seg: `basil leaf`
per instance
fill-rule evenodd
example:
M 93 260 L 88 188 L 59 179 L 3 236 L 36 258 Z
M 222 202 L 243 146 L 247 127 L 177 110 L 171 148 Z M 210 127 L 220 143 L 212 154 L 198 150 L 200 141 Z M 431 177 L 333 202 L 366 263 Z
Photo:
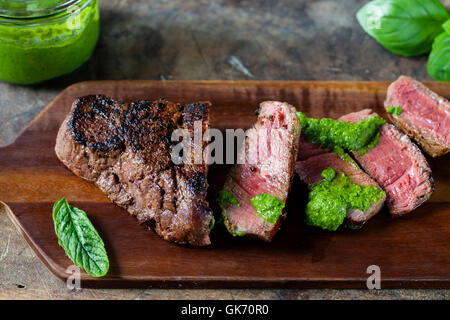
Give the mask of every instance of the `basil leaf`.
M 437 37 L 434 41 L 432 51 L 431 51 L 427 65 L 428 74 L 435 79 L 439 81 L 450 81 L 450 34 L 445 32 Z
M 109 271 L 109 262 L 103 241 L 94 227 L 88 218 L 85 212 L 73 206 L 69 205 L 64 197 L 55 203 L 53 209 L 53 218 L 59 245 L 65 250 L 67 256 L 78 266 L 82 268 L 90 275 L 96 277 L 104 276 Z
M 437 0 L 376 0 L 368 3 L 358 11 L 356 16 L 359 23 L 366 32 L 387 49 L 393 53 L 405 56 L 412 56 L 419 55 L 430 52 L 434 38 L 442 32 L 442 25 L 450 16 L 445 7 Z
M 447 32 L 449 35 L 450 33 L 450 19 L 448 19 L 442 26 L 442 27 L 446 33 Z

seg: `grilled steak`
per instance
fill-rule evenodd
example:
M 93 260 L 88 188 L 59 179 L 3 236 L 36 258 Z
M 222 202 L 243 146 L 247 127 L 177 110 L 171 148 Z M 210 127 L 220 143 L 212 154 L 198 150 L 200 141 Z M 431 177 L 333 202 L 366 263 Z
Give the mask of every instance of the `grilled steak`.
M 329 167 L 333 168 L 337 172 L 342 172 L 354 183 L 363 186 L 374 186 L 379 188 L 378 184 L 358 167 L 356 163 L 343 160 L 336 153 L 325 150 L 316 145 L 306 141 L 302 138 L 300 142 L 297 160 L 295 167 L 296 172 L 302 182 L 308 185 L 314 184 L 322 181 L 321 172 Z M 345 223 L 353 227 L 359 227 L 380 211 L 384 203 L 386 197 L 384 197 L 377 202 L 372 204 L 368 210 L 364 211 L 357 209 L 348 209 Z
M 387 204 L 392 215 L 401 215 L 409 212 L 413 210 L 429 199 L 434 189 L 430 168 L 425 158 L 418 148 L 406 135 L 401 133 L 391 124 L 384 124 L 380 130 L 380 138 L 378 144 L 363 155 L 360 155 L 356 152 L 352 153 L 361 166 L 370 176 L 376 180 L 386 193 L 387 197 Z M 369 108 L 358 112 L 347 114 L 338 120 L 357 123 L 366 118 L 375 115 Z
M 171 146 L 176 143 L 171 141 L 172 132 L 179 128 L 193 133 L 195 120 L 201 121 L 203 132 L 208 128 L 208 102 L 189 104 L 183 106 L 169 102 L 163 99 L 154 102 L 144 101 L 137 101 L 130 103 L 119 102 L 102 95 L 80 97 L 74 103 L 71 111 L 59 129 L 55 150 L 58 157 L 65 165 L 77 175 L 95 184 L 114 202 L 125 209 L 140 221 L 155 231 L 166 240 L 182 244 L 187 243 L 192 245 L 201 246 L 210 244 L 209 236 L 212 213 L 205 199 L 207 184 L 206 180 L 208 168 L 206 164 L 174 164 L 171 158 Z
M 388 114 L 392 122 L 399 128 L 417 141 L 427 153 L 434 157 L 440 156 L 450 151 L 450 102 L 446 99 L 438 95 L 426 87 L 421 83 L 411 78 L 402 75 L 398 80 L 394 82 L 389 86 L 385 103 L 386 108 L 397 106 L 401 107 L 402 111 L 400 115 Z
M 237 164 L 231 169 L 224 186 L 224 191 L 230 193 L 238 203 L 222 202 L 222 213 L 227 230 L 234 235 L 246 235 L 270 241 L 279 229 L 286 213 L 284 207 L 291 185 L 301 127 L 293 107 L 287 103 L 268 101 L 260 104 L 258 120 L 253 128 L 248 131 L 244 145 L 238 157 L 241 164 Z M 281 204 L 280 215 L 275 217 L 275 221 L 269 222 L 250 200 L 261 195 L 266 195 L 267 205 L 272 199 L 274 204 Z

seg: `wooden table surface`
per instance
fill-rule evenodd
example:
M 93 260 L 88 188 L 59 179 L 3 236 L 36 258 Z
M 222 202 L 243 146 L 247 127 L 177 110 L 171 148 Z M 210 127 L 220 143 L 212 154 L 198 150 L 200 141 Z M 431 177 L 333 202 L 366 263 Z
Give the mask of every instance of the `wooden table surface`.
M 100 0 L 102 30 L 99 44 L 92 58 L 82 67 L 70 75 L 37 86 L 25 87 L 0 83 L 0 147 L 11 143 L 23 128 L 66 86 L 84 80 L 129 79 L 161 79 L 194 80 L 205 79 L 309 80 L 393 80 L 401 74 L 409 75 L 421 80 L 431 80 L 426 71 L 427 56 L 407 59 L 389 53 L 363 32 L 355 20 L 355 13 L 366 1 L 347 0 L 343 1 L 269 0 L 224 0 L 220 1 L 198 0 Z M 86 289 L 76 292 L 69 291 L 62 282 L 56 279 L 38 259 L 6 216 L 0 214 L 0 299 L 215 299 L 368 299 L 372 298 L 391 299 L 450 299 L 450 289 L 438 290 L 285 290 L 216 290 L 180 289 L 98 290 Z M 450 0 L 443 0 L 444 5 L 450 8 Z

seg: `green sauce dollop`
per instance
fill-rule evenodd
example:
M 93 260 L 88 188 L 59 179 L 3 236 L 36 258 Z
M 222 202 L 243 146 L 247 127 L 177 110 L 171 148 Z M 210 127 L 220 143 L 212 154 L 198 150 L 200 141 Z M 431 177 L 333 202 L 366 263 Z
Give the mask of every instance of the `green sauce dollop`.
M 318 144 L 324 148 L 335 150 L 339 148 L 345 149 L 351 151 L 358 151 L 358 153 L 363 154 L 378 143 L 380 127 L 385 123 L 385 120 L 377 115 L 368 118 L 358 123 L 350 123 L 327 118 L 316 119 L 308 117 L 301 112 L 297 112 L 302 128 L 302 135 L 310 142 Z
M 348 153 L 347 153 L 340 147 L 335 147 L 333 150 L 334 154 L 335 153 L 343 160 L 350 163 L 352 165 L 359 168 L 359 167 L 355 161 L 350 157 Z
M 251 204 L 253 205 L 257 213 L 261 218 L 267 222 L 272 223 L 276 223 L 278 219 L 282 214 L 285 204 L 283 201 L 278 198 L 265 193 L 263 193 L 254 197 L 250 199 Z
M 385 192 L 374 186 L 361 186 L 354 183 L 342 172 L 337 173 L 330 167 L 322 171 L 322 180 L 318 183 L 310 185 L 309 201 L 306 207 L 306 224 L 323 228 L 334 232 L 344 221 L 348 209 L 358 209 L 364 211 L 369 209 L 372 204 L 380 201 L 383 196 L 385 196 Z
M 331 182 L 334 178 L 336 175 L 336 174 L 335 170 L 330 167 L 328 167 L 328 168 L 322 171 L 321 176 L 324 180 Z
M 231 192 L 227 190 L 221 190 L 220 192 L 219 190 L 218 196 L 216 200 L 219 204 L 219 205 L 223 206 L 225 204 L 232 204 L 237 206 L 241 206 L 240 205 L 239 201 L 235 198 Z
M 241 205 L 239 201 L 234 196 L 230 191 L 226 190 L 221 190 L 218 194 L 216 201 L 219 205 L 221 209 L 221 216 L 217 223 L 223 224 L 233 236 L 243 236 L 247 233 L 243 232 L 237 231 L 234 230 L 234 226 L 230 223 L 227 217 L 226 212 L 228 205 L 234 205 L 240 207 Z
M 399 116 L 402 112 L 403 111 L 401 107 L 399 106 L 393 106 L 395 107 L 390 107 L 386 110 L 387 112 L 392 114 L 396 116 Z

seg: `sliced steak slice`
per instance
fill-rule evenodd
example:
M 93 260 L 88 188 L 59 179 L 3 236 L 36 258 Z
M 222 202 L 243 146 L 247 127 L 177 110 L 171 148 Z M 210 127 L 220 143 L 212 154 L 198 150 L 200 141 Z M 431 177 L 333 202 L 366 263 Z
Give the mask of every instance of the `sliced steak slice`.
M 201 246 L 210 244 L 209 236 L 212 213 L 206 200 L 207 176 L 208 168 L 206 164 L 175 164 L 171 158 L 172 143 L 171 136 L 175 129 L 184 129 L 193 134 L 195 120 L 201 121 L 203 133 L 208 127 L 208 102 L 189 104 L 183 106 L 163 100 L 153 101 L 136 101 L 129 104 L 116 101 L 106 96 L 98 95 L 79 98 L 75 102 L 71 111 L 64 121 L 58 133 L 55 149 L 58 158 L 77 175 L 94 183 L 115 203 L 124 208 L 141 222 L 153 229 L 166 240 L 182 244 Z
M 391 124 L 384 124 L 380 130 L 380 138 L 378 144 L 363 155 L 360 155 L 356 152 L 352 153 L 361 166 L 370 176 L 376 180 L 386 193 L 387 197 L 387 205 L 392 215 L 400 215 L 405 214 L 413 210 L 429 199 L 434 189 L 433 181 L 431 175 L 431 170 L 425 158 L 418 148 L 406 135 L 401 133 Z M 339 120 L 357 123 L 366 118 L 375 114 L 369 109 L 365 109 L 358 112 L 348 114 L 340 118 Z
M 296 162 L 306 160 L 310 158 L 311 157 L 322 154 L 328 153 L 332 150 L 325 149 L 316 144 L 307 141 L 305 137 L 301 135 L 298 149 L 298 153 L 297 157 Z
M 291 185 L 301 127 L 295 112 L 295 108 L 288 104 L 282 102 L 268 101 L 261 103 L 257 122 L 247 133 L 246 139 L 238 158 L 240 164 L 236 164 L 231 170 L 226 180 L 223 192 L 228 192 L 239 203 L 222 202 L 221 206 L 225 225 L 230 233 L 234 235 L 246 235 L 270 241 L 277 232 L 286 213 L 284 207 Z M 265 200 L 273 200 L 275 204 L 283 206 L 282 210 L 278 211 L 281 215 L 275 217 L 274 221 L 263 218 L 264 214 L 259 213 L 251 200 L 264 194 Z
M 385 104 L 385 109 L 398 106 L 402 108 L 401 114 L 397 115 L 388 113 L 391 120 L 395 125 L 415 140 L 429 154 L 434 157 L 440 156 L 450 151 L 450 102 L 429 89 L 421 83 L 409 77 L 401 76 L 398 80 L 392 83 L 388 88 Z
M 295 167 L 296 172 L 302 182 L 308 185 L 315 184 L 319 182 L 323 179 L 321 175 L 322 171 L 330 167 L 337 172 L 343 172 L 352 182 L 361 186 L 373 186 L 380 188 L 378 184 L 358 167 L 352 160 L 347 161 L 340 158 L 338 154 L 323 149 L 316 145 L 301 139 L 298 154 L 297 161 Z M 348 208 L 345 222 L 346 224 L 352 227 L 361 227 L 367 221 L 380 211 L 385 201 L 385 196 L 377 202 L 372 204 L 370 208 L 364 211 L 357 209 Z

